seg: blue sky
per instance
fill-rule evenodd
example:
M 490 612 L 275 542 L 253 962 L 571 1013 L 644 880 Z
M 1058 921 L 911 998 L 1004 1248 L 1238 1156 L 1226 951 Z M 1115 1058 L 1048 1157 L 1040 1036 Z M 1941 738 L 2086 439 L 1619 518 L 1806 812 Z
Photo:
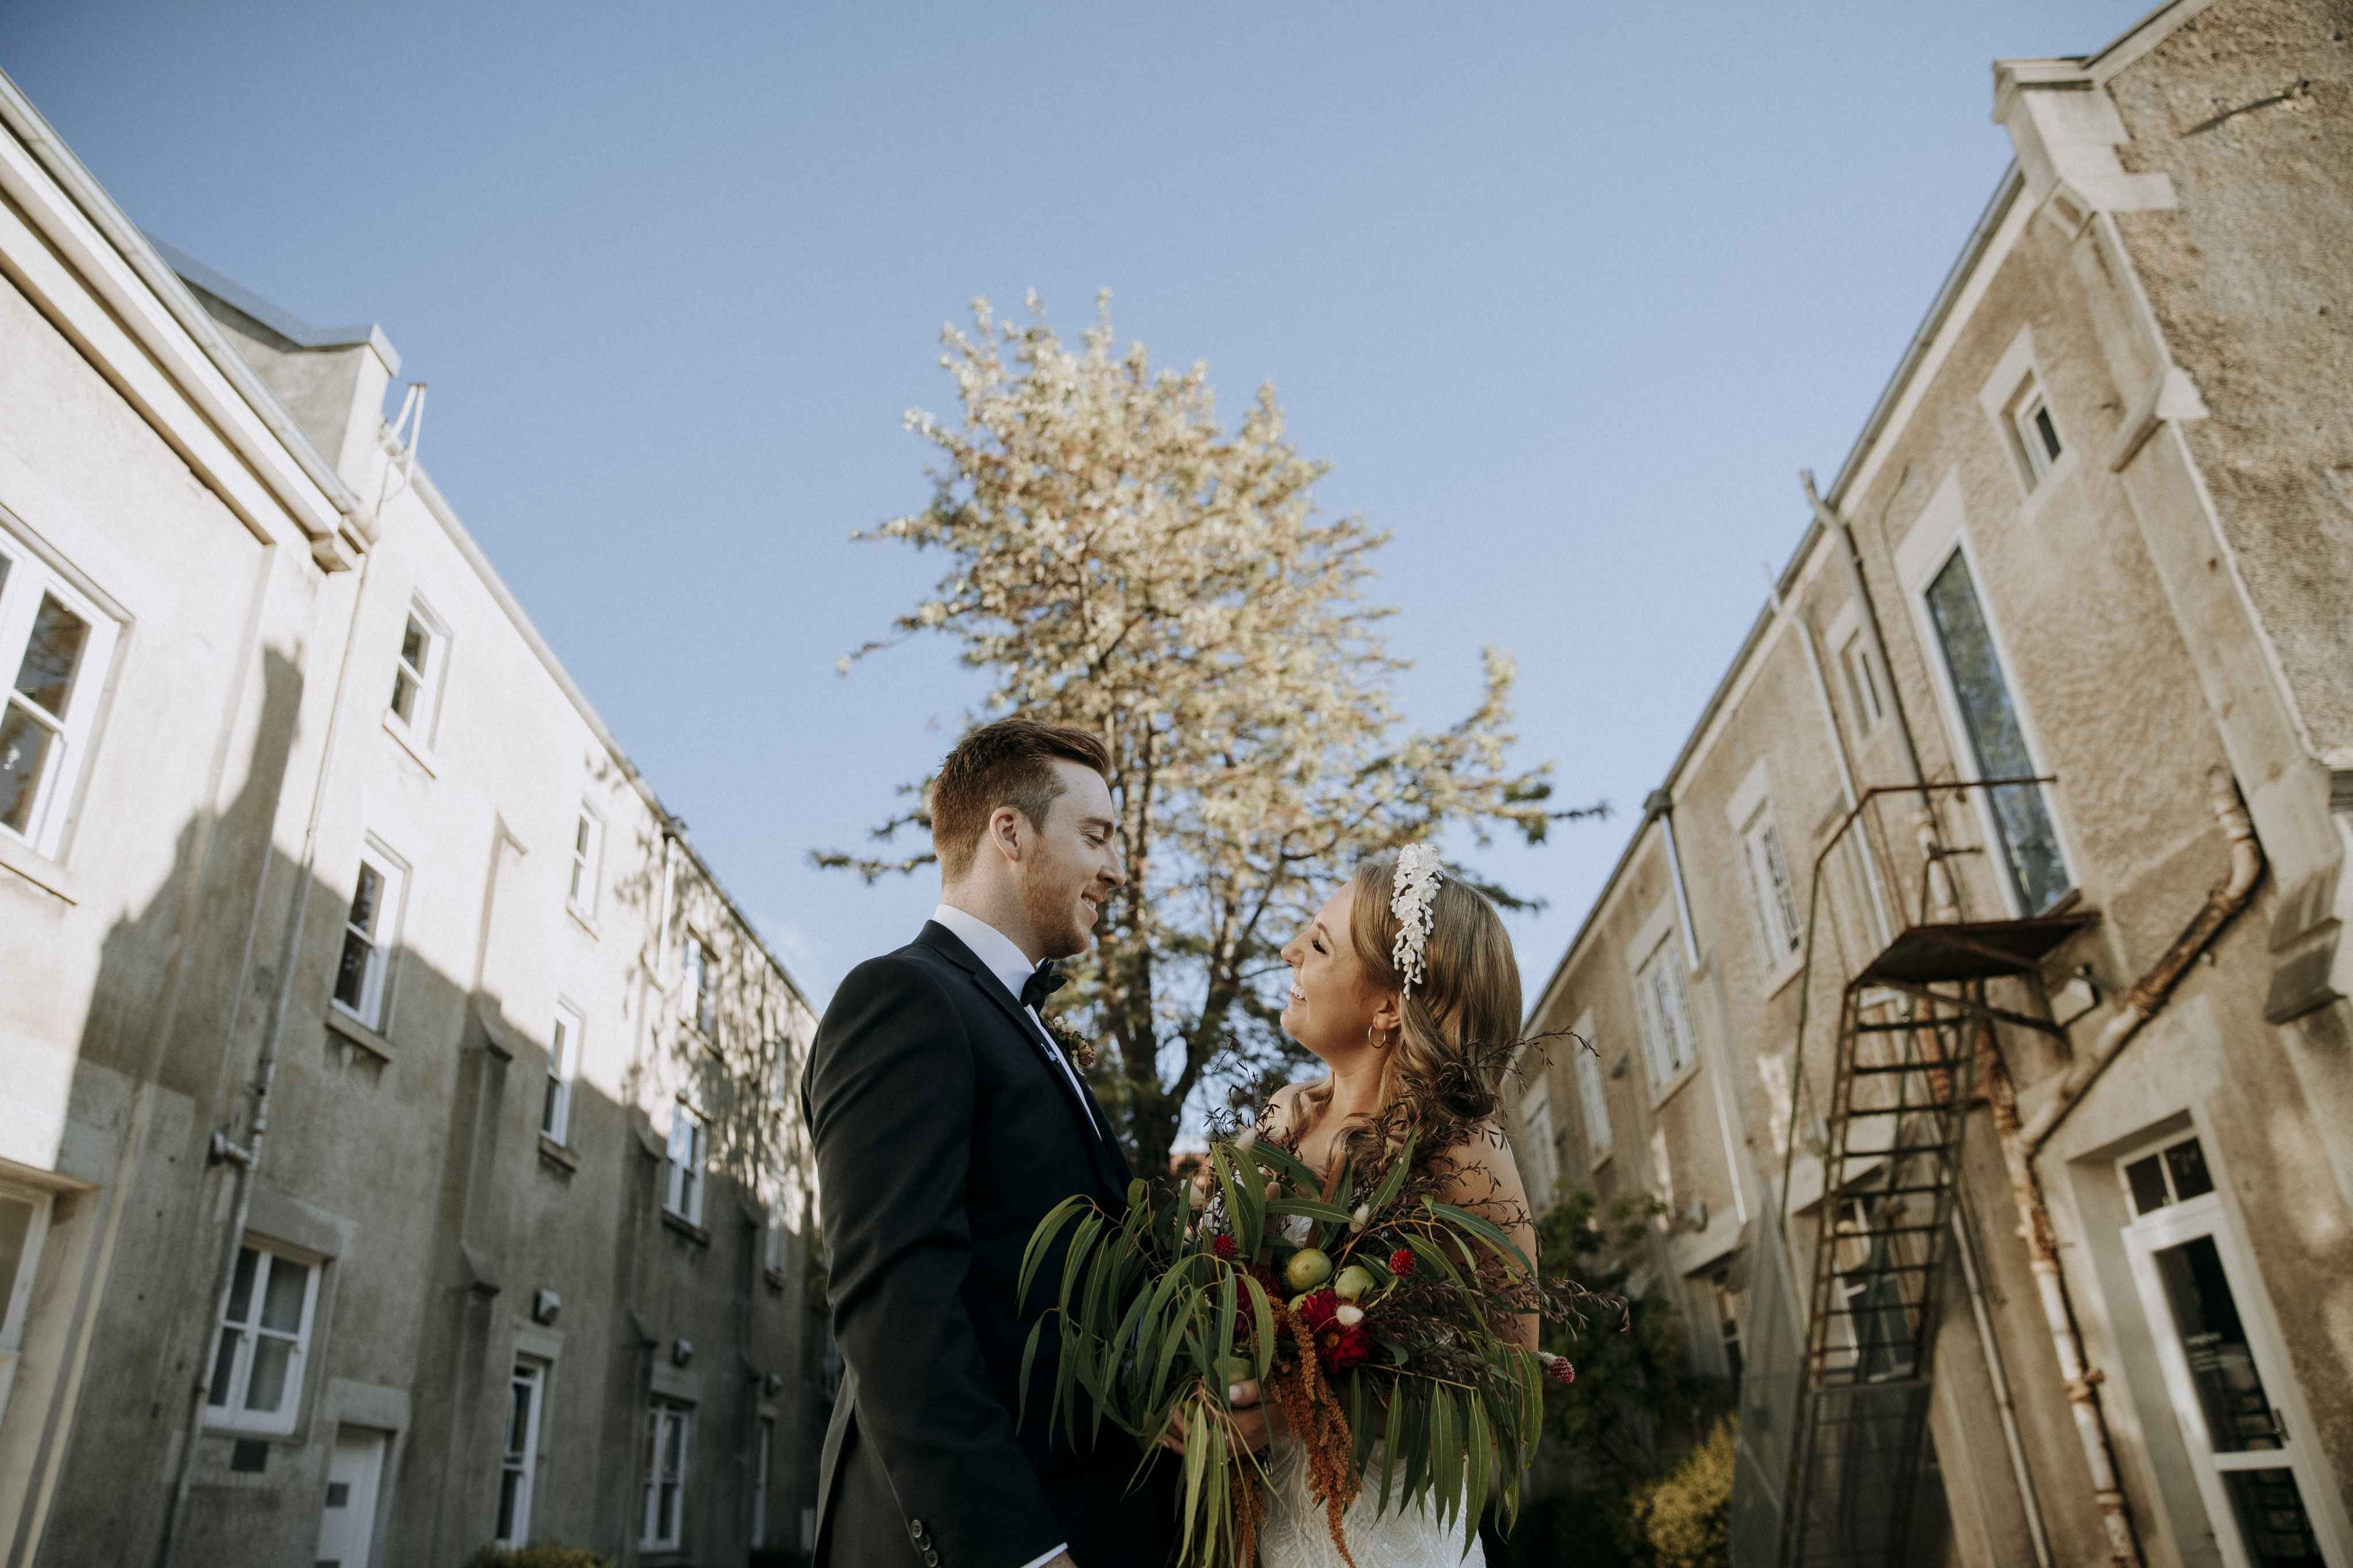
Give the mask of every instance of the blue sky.
M 1119 331 L 1177 365 L 1204 359 L 1230 414 L 1272 380 L 1301 448 L 1333 464 L 1321 501 L 1395 532 L 1377 581 L 1416 722 L 1443 725 L 1473 700 L 1482 643 L 1517 655 L 1525 755 L 1553 760 L 1566 797 L 1609 797 L 1621 815 L 1480 862 L 1551 907 L 1514 923 L 1531 987 L 1551 969 L 1764 597 L 1760 563 L 1783 561 L 1806 521 L 1796 470 L 1834 471 L 2009 156 L 1989 110 L 1991 59 L 2096 49 L 2137 19 L 2145 0 L 1990 0 L 1972 5 L 182 5 L 4 0 L 0 61 L 138 223 L 299 316 L 322 324 L 376 320 L 433 392 L 423 458 L 586 692 L 819 1002 L 851 963 L 912 935 L 933 889 L 814 871 L 810 847 L 855 845 L 947 745 L 979 687 L 941 645 L 906 645 L 838 678 L 833 660 L 874 636 L 936 575 L 934 562 L 849 533 L 923 503 L 926 450 L 899 425 L 911 405 L 951 412 L 935 336 L 978 293 L 1011 309 L 1033 287 L 1072 334 L 1108 286 Z

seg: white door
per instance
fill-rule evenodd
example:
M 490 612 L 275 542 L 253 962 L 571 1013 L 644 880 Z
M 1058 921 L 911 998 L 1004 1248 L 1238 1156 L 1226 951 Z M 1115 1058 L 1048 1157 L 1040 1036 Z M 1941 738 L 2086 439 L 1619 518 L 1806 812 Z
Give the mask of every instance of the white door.
M 383 1468 L 389 1436 L 381 1430 L 347 1426 L 340 1428 L 329 1471 L 315 1561 L 317 1568 L 368 1568 Z
M 2193 1136 L 2120 1164 L 2128 1198 L 2137 1217 L 2123 1233 L 2138 1289 L 2150 1314 L 2172 1403 L 2224 1560 L 2234 1568 L 2349 1568 L 2325 1466 L 2316 1462 L 2301 1405 L 2266 1310 L 2215 1189 L 2199 1141 Z

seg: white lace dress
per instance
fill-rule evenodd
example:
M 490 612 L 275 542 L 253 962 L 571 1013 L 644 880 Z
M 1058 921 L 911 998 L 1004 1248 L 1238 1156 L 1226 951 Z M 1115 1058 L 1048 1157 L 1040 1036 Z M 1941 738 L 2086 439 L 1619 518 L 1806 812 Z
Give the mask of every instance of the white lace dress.
M 1484 1568 L 1483 1548 L 1473 1540 L 1466 1557 L 1462 1521 L 1445 1525 L 1423 1504 L 1408 1510 L 1401 1506 L 1402 1466 L 1393 1485 L 1389 1512 L 1380 1514 L 1379 1449 L 1375 1449 L 1367 1473 L 1367 1482 L 1344 1516 L 1344 1529 L 1356 1568 Z M 1315 1498 L 1304 1448 L 1278 1429 L 1269 1455 L 1271 1510 L 1261 1536 L 1258 1568 L 1346 1568 L 1330 1535 L 1326 1507 Z

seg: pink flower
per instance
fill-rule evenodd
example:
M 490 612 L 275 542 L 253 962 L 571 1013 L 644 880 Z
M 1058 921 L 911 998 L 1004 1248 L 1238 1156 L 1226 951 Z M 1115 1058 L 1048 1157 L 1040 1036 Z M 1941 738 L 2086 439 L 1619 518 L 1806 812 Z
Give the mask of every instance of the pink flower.
M 1546 1377 L 1564 1386 L 1574 1384 L 1576 1376 L 1575 1367 L 1568 1358 L 1546 1352 L 1539 1352 Z

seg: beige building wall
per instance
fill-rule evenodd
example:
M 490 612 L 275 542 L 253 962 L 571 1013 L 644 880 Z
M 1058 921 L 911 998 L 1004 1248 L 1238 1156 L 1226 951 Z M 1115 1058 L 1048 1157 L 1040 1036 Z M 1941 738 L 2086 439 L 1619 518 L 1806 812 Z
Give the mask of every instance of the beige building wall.
M 168 1532 L 176 1563 L 457 1561 L 528 1512 L 527 1538 L 589 1545 L 633 1563 L 723 1559 L 798 1543 L 828 1391 L 811 1278 L 809 1155 L 791 1094 L 816 1017 L 549 651 L 382 409 L 398 359 L 375 329 L 317 332 L 139 237 L 0 78 L 0 380 L 1 635 L 37 572 L 100 626 L 71 697 L 70 771 L 47 816 L 0 836 L 0 1561 L 26 1564 L 152 1560 Z M 248 1288 L 220 1315 L 222 1244 L 237 1234 Z M 271 1059 L 264 1132 L 250 1086 Z
M 1711 1274 L 1741 1287 L 1756 1233 L 1704 1240 L 1745 1172 L 1758 1224 L 1785 1215 L 1798 1289 L 1805 1291 L 1821 1215 L 1820 1128 L 1844 984 L 1898 928 L 1933 917 L 1910 796 L 1888 796 L 1822 864 L 1810 963 L 1779 961 L 1746 835 L 1767 802 L 1801 923 L 1815 895 L 1814 866 L 1860 792 L 1899 784 L 1983 777 L 1927 589 L 1957 557 L 1973 581 L 2010 698 L 2066 866 L 2058 908 L 2097 912 L 2028 985 L 1998 984 L 2001 1005 L 2067 1021 L 2063 1039 L 2005 1026 L 1999 1043 L 2031 1120 L 2223 878 L 2230 860 L 2206 780 L 2219 767 L 2246 799 L 2268 866 L 2253 900 L 2053 1132 L 2036 1162 L 2138 1550 L 2155 1564 L 2246 1562 L 2149 1259 L 2165 1240 L 2126 1199 L 2123 1166 L 2194 1134 L 2216 1184 L 2193 1210 L 2215 1236 L 2325 1561 L 2353 1562 L 2353 1192 L 2341 875 L 2351 779 L 2342 728 L 2350 425 L 2346 391 L 2353 133 L 2342 7 L 2218 0 L 2165 6 L 2096 56 L 1999 66 L 1994 109 L 2019 153 L 1825 499 L 1851 531 L 1869 603 L 1857 598 L 1840 536 L 1815 518 L 1661 794 L 1531 1016 L 1535 1030 L 1591 1016 L 1605 1065 L 1640 1045 L 1627 951 L 1666 890 L 1670 825 L 1692 916 L 1685 981 L 1729 1106 L 1730 1135 L 1605 1072 L 1618 1147 L 1597 1168 L 1577 1116 L 1575 1071 L 1556 1052 L 1546 1089 L 1569 1183 L 1641 1185 L 1668 1198 L 1658 1291 L 1683 1312 L 1698 1365 L 1712 1364 Z M 1965 1563 L 2105 1562 L 2099 1510 L 1992 1129 L 1981 1108 L 1968 1121 L 1961 1246 L 1942 1293 L 1933 1427 L 1944 1505 L 1939 1551 Z M 1965 919 L 2032 915 L 2000 869 L 2000 840 L 1972 796 L 1948 796 L 1934 821 Z M 1887 655 L 1874 703 L 1848 665 L 1874 616 Z M 2031 452 L 2018 416 L 2039 393 L 2062 450 Z

